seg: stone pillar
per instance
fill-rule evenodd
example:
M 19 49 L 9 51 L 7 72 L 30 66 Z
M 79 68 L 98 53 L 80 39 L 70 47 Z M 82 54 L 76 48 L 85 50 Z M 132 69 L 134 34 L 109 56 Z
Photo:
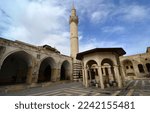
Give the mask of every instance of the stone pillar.
M 121 72 L 123 76 L 124 79 L 126 79 L 126 71 L 125 73 L 126 69 L 124 68 L 127 68 L 122 65 L 121 66 Z
M 117 79 L 118 83 L 118 87 L 121 88 L 122 88 L 122 83 L 119 71 L 119 67 L 118 66 L 114 66 L 115 75 Z
M 102 67 L 103 72 L 103 76 L 104 74 L 106 77 L 105 67 Z
M 113 75 L 111 69 L 111 67 L 108 67 L 109 79 L 109 80 L 114 81 Z
M 88 87 L 89 86 L 88 81 L 88 76 L 87 69 L 85 69 L 85 87 Z
M 90 83 L 92 79 L 91 74 L 91 70 L 90 69 L 88 70 L 90 78 Z
M 149 74 L 148 70 L 147 69 L 146 65 L 143 65 L 144 72 L 145 74 Z
M 108 68 L 108 74 L 111 75 L 112 74 L 110 65 Z
M 138 67 L 138 64 L 134 63 L 131 64 L 133 64 L 134 72 L 135 76 L 136 74 L 136 78 L 138 78 L 140 75 Z
M 124 70 L 123 66 L 120 67 L 122 79 L 123 81 L 122 80 L 123 86 L 125 86 L 125 82 L 126 78 L 125 70 Z
M 100 79 L 100 83 L 101 89 L 104 89 L 103 77 L 100 65 L 98 68 L 98 74 Z
M 61 70 L 62 69 L 56 69 L 56 81 L 60 81 L 61 73 L 60 74 Z
M 26 82 L 27 84 L 31 84 L 32 82 L 32 73 L 33 69 L 30 65 L 30 67 L 28 67 L 27 76 Z
M 50 70 L 52 71 L 51 74 L 51 81 L 57 81 L 58 69 L 54 68 Z
M 85 71 L 86 70 L 82 69 L 83 81 L 83 85 L 85 85 Z

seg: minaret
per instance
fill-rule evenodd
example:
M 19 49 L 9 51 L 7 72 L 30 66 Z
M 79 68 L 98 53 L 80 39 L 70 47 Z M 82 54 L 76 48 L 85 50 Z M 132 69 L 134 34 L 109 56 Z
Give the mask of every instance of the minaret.
M 73 58 L 74 62 L 76 60 L 76 56 L 79 51 L 78 36 L 78 16 L 76 14 L 76 10 L 74 6 L 74 2 L 72 8 L 71 13 L 69 24 L 70 22 L 70 45 L 71 49 L 70 47 L 71 51 L 71 52 L 70 56 Z

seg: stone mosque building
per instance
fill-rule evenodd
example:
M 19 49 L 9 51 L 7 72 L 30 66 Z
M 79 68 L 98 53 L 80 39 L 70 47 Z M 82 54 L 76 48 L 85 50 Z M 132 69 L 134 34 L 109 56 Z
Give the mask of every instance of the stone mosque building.
M 150 48 L 147 48 L 146 53 L 129 56 L 122 56 L 126 54 L 124 48 L 97 48 L 86 51 L 79 53 L 78 34 L 78 17 L 76 14 L 76 10 L 73 5 L 71 12 L 70 21 L 69 19 L 70 29 L 70 46 L 71 52 L 70 56 L 63 55 L 56 49 L 48 45 L 38 46 L 31 45 L 20 41 L 13 41 L 2 38 L 0 38 L 0 87 L 7 86 L 16 86 L 21 84 L 29 86 L 38 85 L 36 84 L 53 83 L 60 81 L 68 80 L 71 81 L 83 81 L 83 85 L 86 87 L 94 86 L 99 87 L 103 89 L 109 87 L 115 86 L 121 88 L 125 84 L 125 80 L 135 79 L 146 78 L 150 77 Z

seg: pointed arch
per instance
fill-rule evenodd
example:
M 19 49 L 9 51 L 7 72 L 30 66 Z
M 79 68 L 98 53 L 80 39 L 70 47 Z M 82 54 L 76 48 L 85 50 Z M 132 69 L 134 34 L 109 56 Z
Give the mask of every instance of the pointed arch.
M 38 81 L 38 83 L 44 82 L 48 82 L 53 81 L 54 75 L 55 77 L 54 72 L 56 64 L 55 60 L 51 57 L 46 57 L 48 58 L 44 58 L 41 62 L 39 70 Z
M 95 87 L 96 83 L 100 82 L 99 81 L 98 72 L 98 63 L 94 60 L 89 60 L 86 64 L 87 70 L 87 74 L 89 82 L 90 80 L 90 85 L 94 85 Z
M 102 73 L 104 81 L 105 88 L 108 84 L 111 86 L 113 86 L 113 83 L 117 83 L 116 77 L 115 76 L 114 67 L 114 63 L 111 59 L 107 58 L 103 59 L 101 63 L 102 69 Z
M 27 76 L 28 78 L 27 74 L 28 76 L 29 67 L 31 67 L 33 58 L 32 57 L 31 55 L 24 51 L 16 51 L 18 52 L 14 52 L 8 55 L 4 60 L 1 67 L 0 74 L 0 85 L 10 85 L 8 84 L 12 85 L 15 84 L 26 83 L 27 81 Z
M 69 62 L 69 61 L 66 60 L 62 62 L 61 67 L 60 76 L 60 80 L 69 80 L 70 78 L 70 72 L 71 68 L 70 70 L 71 66 Z

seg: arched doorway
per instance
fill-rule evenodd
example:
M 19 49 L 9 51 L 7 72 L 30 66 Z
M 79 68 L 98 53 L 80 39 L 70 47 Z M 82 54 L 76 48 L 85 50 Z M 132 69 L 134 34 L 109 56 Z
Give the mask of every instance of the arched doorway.
M 92 60 L 88 61 L 86 65 L 88 73 L 88 82 L 89 82 L 91 86 L 95 86 L 98 82 L 99 83 L 98 69 L 98 65 L 96 61 Z
M 68 61 L 64 61 L 61 66 L 60 79 L 61 80 L 69 80 L 70 78 L 70 72 L 69 74 L 70 70 L 70 65 Z
M 103 59 L 101 63 L 102 69 L 102 73 L 105 87 L 110 86 L 112 86 L 117 83 L 115 76 L 114 69 L 113 65 L 114 67 L 114 65 L 112 60 L 105 58 L 107 59 Z
M 150 63 L 146 63 L 147 70 L 150 74 Z
M 123 63 L 124 71 L 127 77 L 129 77 L 133 79 L 134 79 L 135 74 L 133 65 L 131 61 L 129 60 L 124 60 Z
M 138 68 L 140 73 L 145 73 L 144 69 L 142 64 L 138 64 Z
M 38 83 L 45 82 L 50 82 L 51 81 L 53 76 L 55 76 L 53 74 L 55 66 L 55 62 L 53 58 L 47 57 L 49 58 L 44 59 L 41 63 L 39 71 L 38 79 Z
M 27 53 L 23 51 L 17 51 L 19 52 L 15 52 L 6 57 L 4 61 L 3 62 L 0 72 L 0 85 L 10 85 L 17 84 L 26 83 L 28 71 L 29 71 L 29 68 L 32 62 L 32 57 Z

